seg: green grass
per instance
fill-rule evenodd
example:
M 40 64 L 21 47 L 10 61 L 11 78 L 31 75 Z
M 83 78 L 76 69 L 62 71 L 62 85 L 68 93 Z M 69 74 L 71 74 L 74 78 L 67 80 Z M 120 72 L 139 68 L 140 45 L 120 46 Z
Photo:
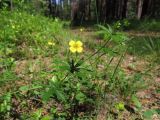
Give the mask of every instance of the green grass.
M 142 20 L 129 20 L 130 24 L 127 28 L 127 30 L 133 30 L 138 31 L 145 32 L 149 31 L 160 32 L 160 20 L 158 19 L 146 19 Z
M 159 61 L 160 57 L 159 59 L 160 53 L 160 37 L 135 37 L 127 43 L 129 45 L 129 49 L 128 52 L 133 55 L 137 55 L 143 57 L 145 57 L 146 56 L 151 58 L 152 60 L 152 58 L 157 61 Z
M 63 29 L 63 24 L 60 20 L 56 20 L 47 18 L 40 15 L 35 15 L 29 14 L 25 12 L 13 11 L 14 12 L 6 11 L 2 11 L 4 10 L 0 11 L 0 59 L 0 63 L 1 83 L 5 84 L 5 81 L 7 81 L 11 79 L 15 79 L 15 73 L 14 69 L 15 67 L 16 61 L 20 61 L 26 59 L 35 59 L 40 55 L 44 57 L 51 56 L 56 53 L 57 49 L 57 48 L 52 45 L 49 45 L 48 42 L 53 42 L 54 44 L 58 44 L 61 42 L 58 40 L 63 39 L 63 37 L 66 33 Z M 13 71 L 11 72 L 6 73 L 8 72 L 7 71 Z

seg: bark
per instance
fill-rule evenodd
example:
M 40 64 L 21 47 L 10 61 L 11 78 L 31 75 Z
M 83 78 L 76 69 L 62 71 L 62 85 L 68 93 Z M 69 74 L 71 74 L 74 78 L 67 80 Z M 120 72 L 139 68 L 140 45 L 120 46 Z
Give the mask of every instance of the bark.
M 143 4 L 144 0 L 137 0 L 138 1 L 137 4 L 138 4 L 137 7 L 138 7 L 137 10 L 137 18 L 138 20 L 141 19 L 142 15 Z
M 13 8 L 13 2 L 14 1 L 10 0 L 10 9 L 12 12 Z

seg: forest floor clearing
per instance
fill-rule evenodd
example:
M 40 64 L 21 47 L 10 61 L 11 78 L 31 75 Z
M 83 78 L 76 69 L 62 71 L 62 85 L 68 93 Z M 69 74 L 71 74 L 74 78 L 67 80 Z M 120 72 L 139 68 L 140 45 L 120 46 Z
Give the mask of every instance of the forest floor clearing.
M 129 30 L 127 31 L 122 31 L 129 36 L 138 37 L 147 37 L 145 36 L 150 37 L 160 37 L 160 31 L 155 32 L 157 31 L 143 31 L 145 32 L 141 31 L 133 30 Z M 85 32 L 84 33 L 83 31 L 84 35 L 90 34 L 88 35 L 92 36 L 96 34 L 94 32 L 96 31 L 91 27 L 92 28 L 88 27 L 85 29 L 82 27 L 82 29 L 84 29 Z M 71 30 L 73 32 L 79 34 L 81 34 L 80 30 L 81 28 L 75 28 Z
M 147 37 L 145 36 L 152 37 L 160 37 L 160 32 L 150 32 L 152 31 L 148 32 L 144 32 L 132 31 L 129 31 L 125 32 L 125 33 L 130 36 L 143 37 Z

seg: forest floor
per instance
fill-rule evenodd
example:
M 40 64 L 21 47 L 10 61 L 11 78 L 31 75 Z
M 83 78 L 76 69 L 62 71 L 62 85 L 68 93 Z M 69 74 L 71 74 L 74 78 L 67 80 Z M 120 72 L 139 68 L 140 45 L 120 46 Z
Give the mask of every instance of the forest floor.
M 137 37 L 142 36 L 143 38 L 143 36 L 156 37 L 160 37 L 160 32 L 146 32 L 132 31 L 127 31 L 126 34 L 130 36 L 139 36 Z
M 11 70 L 18 76 L 14 78 L 13 75 L 9 78 L 10 73 L 7 73 L 7 79 L 15 78 L 15 81 L 9 81 L 6 85 L 1 86 L 0 91 L 0 95 L 8 91 L 14 91 L 21 90 L 16 92 L 21 94 L 15 94 L 12 99 L 12 113 L 14 117 L 20 116 L 23 113 L 33 113 L 40 108 L 44 109 L 42 115 L 47 115 L 50 108 L 53 107 L 53 103 L 58 109 L 63 109 L 63 105 L 54 102 L 56 101 L 52 101 L 47 104 L 43 105 L 40 98 L 35 98 L 35 94 L 28 92 L 19 89 L 23 86 L 37 84 L 39 79 L 44 83 L 51 79 L 52 79 L 53 73 L 51 73 L 53 65 L 52 56 L 54 54 L 52 48 L 50 50 L 47 57 L 47 55 L 40 54 L 35 57 L 31 50 L 26 44 L 20 44 L 19 49 L 26 51 L 27 57 L 22 59 L 19 55 L 16 56 L 21 58 L 17 60 L 15 64 L 15 68 Z M 137 56 L 139 55 L 132 54 L 128 51 L 124 58 L 122 64 L 121 62 L 120 68 L 129 76 L 135 73 L 143 73 L 147 72 L 148 76 L 145 79 L 148 86 L 146 89 L 136 92 L 142 106 L 141 111 L 156 109 L 160 110 L 160 64 L 152 62 L 148 60 L 142 56 Z M 93 28 L 85 28 L 81 32 L 79 27 L 75 29 L 68 30 L 72 35 L 77 36 L 74 38 L 80 38 L 85 43 L 90 43 L 91 47 L 90 50 L 89 46 L 84 44 L 85 49 L 90 52 L 95 49 L 95 45 L 103 39 L 98 38 Z M 155 37 L 160 38 L 160 32 L 144 32 L 131 31 L 127 32 L 123 32 L 130 37 Z M 135 109 L 133 104 L 128 110 L 121 112 L 121 118 L 127 120 L 132 120 L 132 118 L 142 118 L 136 116 L 132 110 L 132 107 Z M 99 113 L 96 120 L 107 120 L 106 115 L 108 112 L 108 101 L 104 101 L 105 105 L 100 108 Z M 160 120 L 158 115 L 154 114 L 152 118 L 155 120 Z M 118 57 L 114 59 L 112 64 L 116 65 Z M 112 101 L 112 96 L 108 99 Z M 63 51 L 60 46 L 59 50 Z M 4 71 L 0 69 L 0 73 Z
M 142 73 L 145 71 L 149 71 L 148 77 L 145 79 L 147 82 L 149 86 L 145 89 L 138 92 L 137 93 L 138 98 L 139 98 L 142 105 L 142 111 L 144 111 L 150 109 L 160 109 L 160 65 L 159 63 L 154 65 L 150 68 L 151 61 L 146 60 L 148 59 L 143 59 L 143 57 L 141 56 L 133 55 L 128 52 L 124 58 L 122 63 L 121 64 L 121 68 L 125 71 L 127 75 L 131 75 L 138 72 L 138 73 Z M 79 28 L 78 28 L 70 30 L 72 33 L 78 36 L 81 36 L 85 41 L 90 40 L 94 41 L 92 42 L 99 41 L 100 39 L 96 37 L 94 30 L 92 28 L 88 28 L 83 31 L 83 32 L 84 33 L 80 32 Z M 132 37 L 155 37 L 160 38 L 160 32 L 146 32 L 130 31 L 126 31 L 128 32 L 124 32 L 127 36 Z M 99 120 L 106 120 L 105 116 L 107 112 L 105 108 L 107 106 L 103 106 L 97 118 Z M 130 120 L 132 115 L 131 113 L 125 111 L 122 115 L 126 120 Z M 160 116 L 154 115 L 153 115 L 152 119 L 155 120 L 160 120 Z M 160 112 L 159 110 L 158 112 Z

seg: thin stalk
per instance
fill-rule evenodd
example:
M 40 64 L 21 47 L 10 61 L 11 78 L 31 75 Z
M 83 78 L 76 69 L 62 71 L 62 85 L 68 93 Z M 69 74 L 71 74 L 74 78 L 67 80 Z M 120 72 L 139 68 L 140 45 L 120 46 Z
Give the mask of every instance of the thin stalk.
M 128 47 L 127 47 L 125 51 L 121 56 L 118 62 L 118 64 L 117 64 L 115 69 L 114 70 L 113 74 L 111 78 L 112 81 L 114 77 L 120 64 L 122 61 L 127 51 Z
M 109 41 L 106 41 L 104 45 L 102 46 L 96 51 L 82 62 L 82 64 L 94 56 L 98 53 L 108 44 L 111 39 L 107 40 Z M 77 63 L 76 66 L 79 62 L 79 61 L 83 60 L 81 58 Z

